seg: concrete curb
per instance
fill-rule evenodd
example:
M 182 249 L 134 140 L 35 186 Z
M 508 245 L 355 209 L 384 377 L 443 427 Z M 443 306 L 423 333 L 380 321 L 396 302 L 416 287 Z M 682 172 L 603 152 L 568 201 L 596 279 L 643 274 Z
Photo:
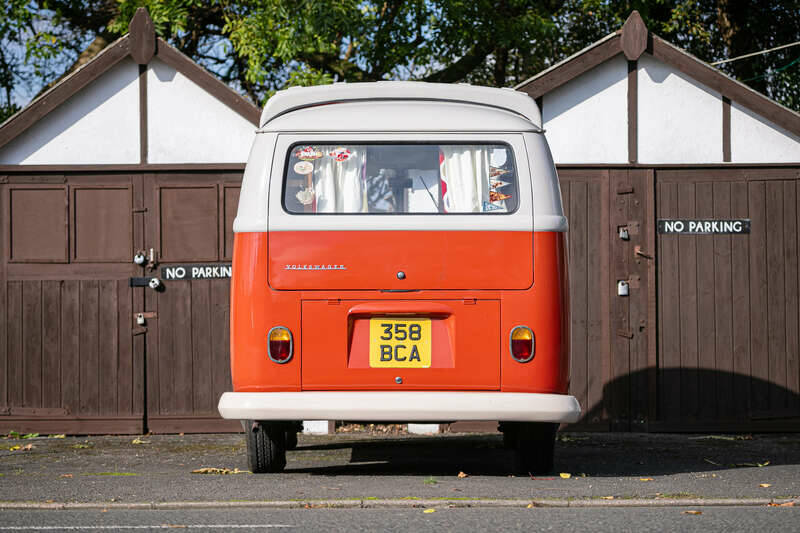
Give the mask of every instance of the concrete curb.
M 263 501 L 141 502 L 128 503 L 116 502 L 0 502 L 0 510 L 79 510 L 94 509 L 155 510 L 233 508 L 292 509 L 303 508 L 338 508 L 345 509 L 362 508 L 366 509 L 439 508 L 478 508 L 519 507 L 556 508 L 661 507 L 682 507 L 759 506 L 790 503 L 800 506 L 800 499 L 742 498 L 688 498 L 684 499 L 664 498 L 648 499 L 543 499 L 391 499 L 295 500 Z

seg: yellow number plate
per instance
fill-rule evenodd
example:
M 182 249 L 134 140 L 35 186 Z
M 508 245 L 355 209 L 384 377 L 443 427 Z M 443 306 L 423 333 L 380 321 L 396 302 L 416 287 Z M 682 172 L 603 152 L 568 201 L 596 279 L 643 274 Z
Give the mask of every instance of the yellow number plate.
M 431 319 L 402 319 L 372 318 L 370 322 L 370 338 L 369 355 L 370 367 L 377 368 L 428 368 L 431 364 Z

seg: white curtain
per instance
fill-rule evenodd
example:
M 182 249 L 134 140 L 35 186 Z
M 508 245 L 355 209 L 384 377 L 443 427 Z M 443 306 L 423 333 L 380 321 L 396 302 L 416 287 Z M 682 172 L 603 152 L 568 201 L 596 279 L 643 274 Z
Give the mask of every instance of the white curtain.
M 445 145 L 440 147 L 441 152 L 440 163 L 440 176 L 443 183 L 443 199 L 445 211 L 450 213 L 467 212 L 483 212 L 485 203 L 489 203 L 489 182 L 490 162 L 489 147 L 485 146 L 461 145 Z
M 342 146 L 331 145 L 316 147 L 325 155 L 314 161 L 314 186 L 316 202 L 316 212 L 323 213 L 354 213 L 367 211 L 364 186 L 362 178 L 366 160 L 366 146 L 345 146 L 351 153 L 345 161 L 338 161 L 329 154 Z

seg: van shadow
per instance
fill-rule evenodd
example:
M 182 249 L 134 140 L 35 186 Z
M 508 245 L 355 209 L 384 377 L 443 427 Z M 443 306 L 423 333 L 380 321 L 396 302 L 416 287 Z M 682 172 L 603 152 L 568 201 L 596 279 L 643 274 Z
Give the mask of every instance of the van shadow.
M 654 377 L 661 394 L 649 395 L 637 388 L 653 382 L 653 372 L 646 369 L 614 380 L 604 387 L 602 400 L 586 412 L 579 423 L 559 432 L 555 456 L 555 471 L 597 477 L 661 475 L 710 472 L 738 468 L 756 468 L 767 463 L 771 465 L 800 464 L 800 396 L 785 387 L 747 376 L 713 371 L 662 370 Z M 498 434 L 458 434 L 351 440 L 318 445 L 305 445 L 290 453 L 290 467 L 285 471 L 321 475 L 388 475 L 447 476 L 465 472 L 470 475 L 507 476 L 513 472 L 513 453 L 503 447 L 502 435 Z M 663 417 L 652 422 L 630 421 L 649 412 L 647 408 L 628 409 L 639 396 L 657 400 L 656 412 Z M 577 432 L 572 429 L 589 428 L 603 431 Z M 758 430 L 783 433 L 749 433 Z M 683 431 L 679 433 L 661 433 L 657 431 Z M 299 463 L 308 467 L 290 468 Z

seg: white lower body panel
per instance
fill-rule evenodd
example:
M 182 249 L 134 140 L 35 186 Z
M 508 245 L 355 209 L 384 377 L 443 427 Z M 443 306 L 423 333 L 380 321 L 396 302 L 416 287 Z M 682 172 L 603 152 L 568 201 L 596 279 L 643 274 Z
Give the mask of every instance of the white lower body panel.
M 581 413 L 580 405 L 574 396 L 559 394 L 483 392 L 410 391 L 309 391 L 305 392 L 229 392 L 222 395 L 219 404 L 219 413 L 226 419 L 275 420 L 307 420 L 311 419 L 361 421 L 444 422 L 449 421 L 517 421 L 569 423 L 577 421 Z

